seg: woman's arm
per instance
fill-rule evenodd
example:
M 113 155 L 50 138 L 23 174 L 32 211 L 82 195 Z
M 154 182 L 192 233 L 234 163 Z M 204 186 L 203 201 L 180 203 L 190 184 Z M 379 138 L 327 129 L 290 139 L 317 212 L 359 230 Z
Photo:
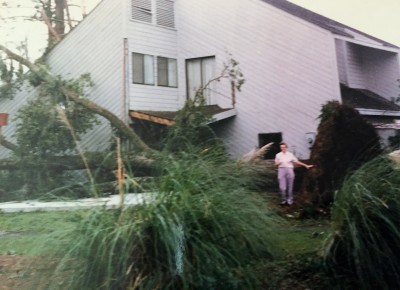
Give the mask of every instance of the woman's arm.
M 297 165 L 303 166 L 304 167 L 308 169 L 313 167 L 315 165 L 308 165 L 298 160 L 292 162 L 295 163 Z

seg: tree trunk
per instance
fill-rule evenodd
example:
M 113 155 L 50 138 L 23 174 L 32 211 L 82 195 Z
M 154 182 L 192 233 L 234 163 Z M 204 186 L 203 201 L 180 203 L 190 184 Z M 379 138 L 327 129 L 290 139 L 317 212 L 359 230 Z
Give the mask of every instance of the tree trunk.
M 65 0 L 55 0 L 55 20 L 52 22 L 55 22 L 54 28 L 56 32 L 61 38 L 63 37 L 65 32 L 64 13 L 64 5 Z
M 87 169 L 80 155 L 70 155 L 66 156 L 52 156 L 39 161 L 7 159 L 0 160 L 0 170 L 33 170 L 43 168 L 54 170 L 82 170 Z M 117 166 L 117 161 L 116 154 L 112 154 L 99 152 L 87 152 L 85 155 L 89 169 L 94 169 L 103 168 L 109 170 L 116 170 Z M 125 156 L 123 161 L 125 165 L 135 172 L 150 172 L 153 168 L 153 160 L 142 156 L 136 156 L 133 155 L 129 156 Z

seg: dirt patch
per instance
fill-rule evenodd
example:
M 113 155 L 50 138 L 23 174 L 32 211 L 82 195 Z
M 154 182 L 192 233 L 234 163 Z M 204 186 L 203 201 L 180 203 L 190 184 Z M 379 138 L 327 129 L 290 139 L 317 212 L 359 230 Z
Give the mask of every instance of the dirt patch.
M 0 290 L 31 290 L 36 289 L 38 290 L 45 289 L 48 283 L 48 275 L 44 275 L 46 272 L 51 273 L 51 271 L 54 267 L 56 262 L 50 262 L 41 257 L 29 257 L 17 255 L 4 255 L 0 257 Z

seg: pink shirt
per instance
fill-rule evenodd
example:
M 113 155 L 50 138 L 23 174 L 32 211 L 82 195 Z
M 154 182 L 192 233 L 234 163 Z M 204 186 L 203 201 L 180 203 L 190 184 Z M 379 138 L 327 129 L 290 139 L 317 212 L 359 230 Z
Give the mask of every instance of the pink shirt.
M 280 162 L 279 166 L 278 167 L 294 168 L 293 160 L 294 161 L 298 161 L 298 160 L 292 153 L 287 151 L 286 153 L 280 152 L 277 155 L 276 153 L 275 162 Z

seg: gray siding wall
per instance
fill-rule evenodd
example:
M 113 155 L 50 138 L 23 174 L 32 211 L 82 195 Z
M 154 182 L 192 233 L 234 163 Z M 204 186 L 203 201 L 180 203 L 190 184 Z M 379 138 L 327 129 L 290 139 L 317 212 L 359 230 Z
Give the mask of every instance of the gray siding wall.
M 365 69 L 363 63 L 363 59 L 362 55 L 358 46 L 350 43 L 346 43 L 347 68 L 348 86 L 354 88 L 366 88 L 367 84 L 365 74 Z
M 378 49 L 347 42 L 343 40 L 336 40 L 337 57 L 339 76 L 341 82 L 353 88 L 367 89 L 389 99 L 397 97 L 399 94 L 399 90 L 397 80 L 400 74 L 399 69 L 398 53 Z
M 91 100 L 111 111 L 121 118 L 126 117 L 125 103 L 123 91 L 124 87 L 123 77 L 124 69 L 123 62 L 124 58 L 122 24 L 122 8 L 120 0 L 103 0 L 67 37 L 52 50 L 47 59 L 48 63 L 55 74 L 59 74 L 67 78 L 74 78 L 85 73 L 90 73 L 94 85 L 89 91 Z M 111 134 L 111 129 L 107 121 L 100 117 L 101 124 L 87 134 L 83 140 L 82 145 L 85 149 L 94 150 L 101 150 L 105 148 L 109 145 Z
M 399 77 L 399 68 L 398 57 L 397 53 L 382 51 L 376 49 L 370 48 L 363 48 L 362 51 L 365 67 L 365 73 L 367 81 L 367 89 L 376 93 L 390 100 L 399 96 L 399 84 L 397 80 Z
M 132 52 L 141 53 L 156 56 L 178 59 L 177 50 L 177 31 L 171 28 L 156 26 L 155 24 L 143 23 L 139 21 L 132 20 L 128 20 L 127 30 L 127 34 L 129 41 L 129 65 L 131 68 L 132 62 Z M 172 111 L 179 109 L 180 105 L 178 92 L 178 88 L 165 87 L 154 85 L 132 84 L 132 68 L 129 71 L 129 106 L 131 110 L 149 110 Z M 178 79 L 178 87 L 183 84 Z M 155 68 L 155 79 L 157 79 L 157 71 Z
M 334 41 L 331 34 L 258 0 L 244 1 L 240 0 L 218 1 L 211 0 L 193 1 L 177 0 L 177 20 L 179 55 L 182 60 L 179 70 L 180 80 L 185 78 L 184 59 L 215 55 L 219 72 L 222 68 L 222 63 L 227 61 L 229 52 L 240 64 L 246 80 L 241 92 L 237 96 L 237 116 L 229 122 L 228 129 L 221 132 L 234 156 L 239 156 L 249 151 L 258 145 L 258 134 L 263 133 L 282 132 L 284 139 L 300 158 L 307 158 L 309 154 L 305 136 L 305 132 L 315 132 L 318 124 L 317 117 L 320 113 L 321 105 L 332 99 L 340 100 L 339 84 Z M 231 104 L 229 83 L 222 81 L 217 86 L 219 97 L 218 104 L 228 108 Z M 180 95 L 185 95 L 185 87 L 180 85 Z

